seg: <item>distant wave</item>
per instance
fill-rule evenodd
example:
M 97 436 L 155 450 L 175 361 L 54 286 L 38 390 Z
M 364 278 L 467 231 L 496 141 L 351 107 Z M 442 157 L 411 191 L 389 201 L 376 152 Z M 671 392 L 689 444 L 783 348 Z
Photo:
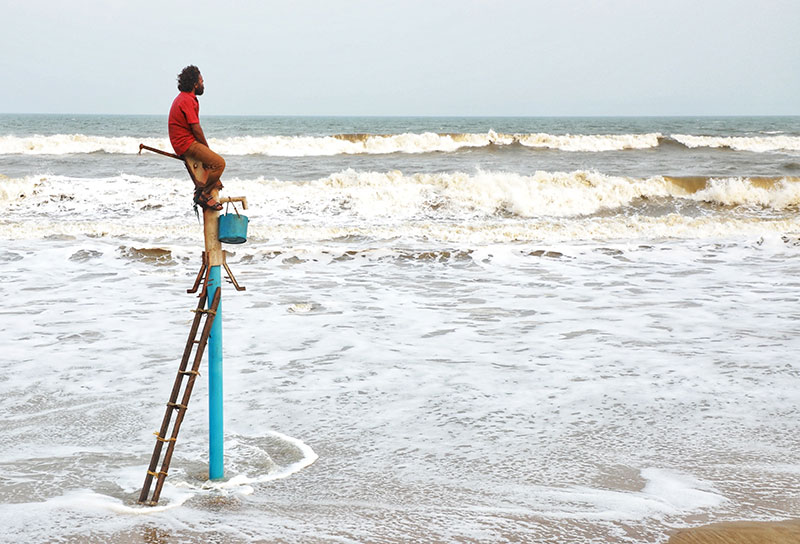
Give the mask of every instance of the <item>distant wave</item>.
M 486 133 L 407 133 L 391 135 L 365 134 L 344 134 L 328 136 L 249 136 L 209 139 L 211 147 L 223 155 L 258 155 L 291 157 L 372 154 L 453 152 L 459 149 L 518 145 L 533 149 L 548 149 L 572 152 L 604 152 L 655 148 L 665 143 L 672 143 L 688 148 L 725 148 L 741 151 L 763 152 L 786 151 L 800 151 L 800 137 L 783 135 L 752 137 L 722 137 L 683 135 L 679 134 L 666 137 L 659 133 L 635 134 L 572 134 L 558 135 L 542 133 L 522 134 L 507 134 L 490 131 Z M 59 134 L 61 135 L 20 137 L 14 136 L 0 136 L 0 155 L 19 154 L 48 155 L 83 154 L 102 152 L 117 154 L 133 154 L 138 152 L 139 143 L 171 151 L 171 146 L 166 138 L 107 137 L 78 134 Z
M 37 135 L 24 137 L 10 136 L 0 136 L 0 155 L 22 154 L 27 155 L 56 155 L 85 154 L 101 152 L 120 154 L 133 154 L 138 153 L 140 143 L 171 151 L 171 147 L 167 139 L 150 138 L 114 137 L 108 137 L 79 134 L 59 134 L 48 136 L 41 136 Z
M 659 145 L 662 135 L 658 133 L 648 134 L 594 135 L 561 135 L 539 134 L 514 135 L 514 139 L 524 146 L 537 148 L 554 149 L 565 151 L 574 151 L 595 152 L 653 148 Z
M 359 134 L 343 134 L 327 136 L 247 136 L 209 139 L 210 146 L 223 155 L 321 156 L 368 154 L 452 152 L 464 148 L 476 147 L 520 145 L 531 148 L 594 152 L 650 148 L 659 146 L 660 134 L 584 135 L 506 134 L 490 131 L 486 133 L 447 133 Z M 79 134 L 58 134 L 60 135 L 22 137 L 0 136 L 0 154 L 46 154 L 50 155 L 100 153 L 137 154 L 139 143 L 167 150 L 172 150 L 167 138 L 102 137 Z
M 788 151 L 800 151 L 800 137 L 779 135 L 773 136 L 749 137 L 733 137 L 700 136 L 676 134 L 671 136 L 676 141 L 689 148 L 705 147 L 710 148 L 725 148 L 738 151 L 765 152 Z
M 691 149 L 700 147 L 729 149 L 755 152 L 800 151 L 800 137 L 781 135 L 750 137 L 719 137 L 686 135 L 680 134 L 665 136 L 659 133 L 633 134 L 550 134 L 544 133 L 512 134 L 498 133 L 491 130 L 485 133 L 435 133 L 371 134 L 342 134 L 327 136 L 246 136 L 210 139 L 210 146 L 223 155 L 259 155 L 292 157 L 370 154 L 454 152 L 466 148 L 521 146 L 531 149 L 547 149 L 571 152 L 601 152 L 650 149 L 669 144 Z M 0 136 L 0 155 L 18 154 L 45 155 L 85 154 L 102 152 L 116 154 L 133 154 L 138 152 L 139 143 L 171 151 L 167 138 L 108 137 L 79 134 L 60 134 L 48 136 Z

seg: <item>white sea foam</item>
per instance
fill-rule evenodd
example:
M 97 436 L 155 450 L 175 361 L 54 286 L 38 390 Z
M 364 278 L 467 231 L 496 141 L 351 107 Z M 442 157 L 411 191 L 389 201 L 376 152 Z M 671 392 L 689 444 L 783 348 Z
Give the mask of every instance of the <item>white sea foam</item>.
M 37 185 L 43 178 L 35 176 L 28 176 L 24 178 L 10 178 L 6 176 L 0 175 L 0 202 L 7 202 L 24 199 L 32 194 Z
M 524 135 L 515 135 L 515 139 L 521 144 L 527 147 L 554 149 L 565 151 L 583 151 L 596 152 L 632 149 L 645 149 L 658 147 L 662 135 L 658 133 L 645 134 L 571 135 L 532 134 Z
M 402 153 L 451 152 L 464 147 L 482 147 L 494 142 L 497 137 L 495 133 L 454 135 L 429 133 L 418 134 L 408 133 L 393 135 L 365 135 L 360 137 L 332 136 L 313 137 L 309 136 L 283 136 L 239 137 L 210 140 L 210 145 L 224 155 L 236 155 L 259 154 L 271 156 L 328 156 L 344 154 L 379 154 Z
M 648 482 L 642 492 L 656 498 L 664 505 L 667 513 L 683 512 L 718 506 L 726 500 L 710 484 L 690 475 L 668 470 L 653 468 L 648 468 L 641 471 L 642 475 Z
M 119 514 L 125 514 L 137 516 L 161 513 L 182 506 L 196 494 L 176 489 L 172 486 L 166 486 L 163 494 L 163 498 L 158 505 L 149 507 L 128 505 L 119 498 L 91 491 L 87 489 L 71 491 L 64 495 L 52 498 L 45 502 L 47 506 L 56 509 L 96 511 L 100 513 L 105 512 Z
M 640 475 L 645 481 L 645 487 L 639 491 L 618 491 L 580 486 L 562 488 L 554 487 L 542 487 L 536 489 L 536 497 L 541 503 L 538 507 L 542 509 L 546 517 L 554 519 L 580 519 L 597 521 L 627 520 L 631 521 L 663 516 L 684 514 L 718 506 L 727 500 L 715 491 L 710 484 L 691 475 L 670 470 L 655 468 L 645 468 L 640 471 Z
M 83 154 L 100 152 L 124 154 L 133 154 L 138 153 L 140 143 L 170 151 L 172 150 L 167 138 L 160 138 L 108 137 L 79 134 L 60 134 L 56 135 L 44 136 L 38 135 L 25 137 L 7 136 L 0 136 L 0 155 L 16 154 L 35 155 L 52 155 Z
M 701 136 L 681 134 L 673 134 L 672 138 L 690 148 L 706 147 L 713 148 L 727 148 L 739 151 L 748 151 L 761 153 L 765 152 L 786 151 L 800 151 L 800 136 L 780 136 L 742 137 Z
M 724 178 L 722 179 L 710 179 L 706 187 L 692 194 L 690 198 L 697 201 L 709 202 L 729 206 L 757 206 L 774 210 L 784 210 L 796 208 L 800 205 L 800 183 L 784 179 L 777 181 L 769 186 L 758 185 L 745 178 Z
M 196 298 L 185 293 L 199 266 L 202 240 L 161 239 L 132 243 L 123 228 L 113 237 L 6 241 L 0 251 L 0 269 L 15 301 L 0 314 L 0 329 L 8 341 L 0 361 L 3 422 L 0 523 L 21 542 L 142 539 L 154 525 L 165 528 L 161 538 L 191 541 L 303 540 L 318 534 L 321 540 L 363 541 L 379 534 L 405 539 L 422 531 L 438 540 L 499 540 L 507 533 L 528 541 L 609 542 L 622 525 L 630 542 L 659 542 L 672 526 L 689 524 L 696 514 L 720 519 L 785 514 L 798 480 L 791 411 L 798 378 L 792 359 L 795 297 L 793 249 L 775 233 L 760 245 L 752 235 L 697 241 L 658 241 L 643 223 L 637 235 L 616 243 L 485 244 L 391 241 L 380 242 L 361 225 L 371 240 L 286 243 L 253 239 L 228 260 L 246 292 L 225 291 L 226 483 L 207 483 L 207 381 L 198 379 L 159 507 L 142 509 L 134 504 L 184 344 Z M 171 267 L 132 257 L 119 246 L 168 249 L 177 264 Z M 599 224 L 614 218 L 555 218 L 552 222 Z M 321 458 L 299 441 L 270 431 L 275 428 L 309 443 Z M 287 312 L 301 304 L 314 306 L 310 312 Z
M 209 480 L 204 482 L 183 479 L 170 482 L 175 488 L 203 491 L 213 490 L 224 493 L 252 494 L 254 491 L 251 484 L 264 483 L 289 477 L 308 467 L 317 460 L 318 456 L 310 446 L 298 439 L 276 431 L 269 431 L 266 435 L 273 438 L 272 448 L 289 452 L 290 462 L 283 464 L 275 462 L 268 449 L 261 445 L 252 443 L 253 437 L 248 438 L 234 436 L 226 438 L 226 472 L 233 475 L 218 481 Z

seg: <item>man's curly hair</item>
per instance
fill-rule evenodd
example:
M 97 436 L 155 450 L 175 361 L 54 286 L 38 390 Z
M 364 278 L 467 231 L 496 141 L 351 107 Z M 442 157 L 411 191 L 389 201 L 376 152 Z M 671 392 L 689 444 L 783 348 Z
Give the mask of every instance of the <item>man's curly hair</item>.
M 177 79 L 178 83 L 178 90 L 184 92 L 191 92 L 193 89 L 195 84 L 199 81 L 200 71 L 198 67 L 193 65 L 190 65 L 183 68 Z

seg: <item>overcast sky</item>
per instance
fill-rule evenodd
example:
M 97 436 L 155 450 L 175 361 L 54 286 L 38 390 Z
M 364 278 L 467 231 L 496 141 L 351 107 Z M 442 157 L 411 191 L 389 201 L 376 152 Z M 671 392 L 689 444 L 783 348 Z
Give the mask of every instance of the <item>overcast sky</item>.
M 800 115 L 800 0 L 303 0 L 213 1 L 79 1 L 0 0 L 0 113 L 166 113 L 176 93 L 175 75 L 188 63 L 200 66 L 207 88 L 201 100 L 202 114 L 318 115 Z

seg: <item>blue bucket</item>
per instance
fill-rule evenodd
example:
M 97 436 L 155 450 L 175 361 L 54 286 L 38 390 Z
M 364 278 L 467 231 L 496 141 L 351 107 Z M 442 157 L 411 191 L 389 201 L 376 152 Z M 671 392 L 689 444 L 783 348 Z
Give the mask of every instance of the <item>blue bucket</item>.
M 230 244 L 241 244 L 246 242 L 247 235 L 248 217 L 237 213 L 233 214 L 226 213 L 219 216 L 219 238 L 220 242 Z

